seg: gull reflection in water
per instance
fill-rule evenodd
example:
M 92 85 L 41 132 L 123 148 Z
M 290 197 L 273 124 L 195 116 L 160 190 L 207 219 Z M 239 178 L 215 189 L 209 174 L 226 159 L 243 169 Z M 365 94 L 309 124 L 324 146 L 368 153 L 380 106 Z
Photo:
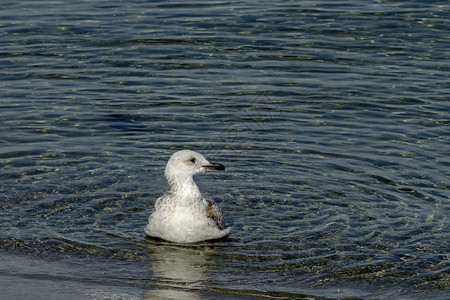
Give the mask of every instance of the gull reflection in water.
M 214 259 L 220 252 L 220 243 L 205 243 L 190 245 L 175 244 L 149 239 L 146 242 L 146 249 L 153 274 L 152 289 L 144 291 L 142 299 L 205 299 L 202 295 L 207 289 L 206 282 L 214 278 L 216 268 Z

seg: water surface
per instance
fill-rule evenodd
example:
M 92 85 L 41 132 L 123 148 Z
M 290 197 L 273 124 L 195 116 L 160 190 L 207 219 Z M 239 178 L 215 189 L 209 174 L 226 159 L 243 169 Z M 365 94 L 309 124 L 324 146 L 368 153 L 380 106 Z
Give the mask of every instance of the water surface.
M 448 56 L 449 8 L 446 1 L 295 1 L 151 1 L 104 1 L 3 1 L 0 18 L 0 278 L 6 297 L 13 299 L 153 299 L 254 299 L 276 297 L 292 298 L 445 299 L 449 297 L 449 143 Z M 153 203 L 165 191 L 164 166 L 173 151 L 190 148 L 226 166 L 228 171 L 197 176 L 199 187 L 219 203 L 232 230 L 227 241 L 180 245 L 145 239 L 143 231 Z

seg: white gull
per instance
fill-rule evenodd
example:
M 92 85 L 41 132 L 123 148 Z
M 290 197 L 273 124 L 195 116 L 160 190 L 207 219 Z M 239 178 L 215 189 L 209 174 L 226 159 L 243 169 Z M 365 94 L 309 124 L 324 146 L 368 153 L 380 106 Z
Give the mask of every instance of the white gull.
M 226 169 L 222 164 L 208 162 L 201 154 L 190 150 L 183 150 L 174 153 L 169 160 L 166 166 L 165 175 L 169 185 L 168 189 L 164 195 L 156 200 L 154 208 L 149 217 L 145 231 L 146 235 L 163 239 L 168 241 L 182 243 L 192 243 L 207 240 L 218 239 L 224 237 L 229 233 L 231 228 L 225 228 L 222 212 L 219 206 L 215 203 L 213 199 L 201 193 L 193 178 L 193 175 L 209 170 L 217 170 L 222 171 Z

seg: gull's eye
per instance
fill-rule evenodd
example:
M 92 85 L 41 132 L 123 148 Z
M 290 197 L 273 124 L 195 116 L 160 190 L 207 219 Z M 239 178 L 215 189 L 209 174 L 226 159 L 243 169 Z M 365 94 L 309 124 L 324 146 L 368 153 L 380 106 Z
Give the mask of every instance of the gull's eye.
M 192 163 L 196 163 L 196 158 L 191 158 L 190 161 Z

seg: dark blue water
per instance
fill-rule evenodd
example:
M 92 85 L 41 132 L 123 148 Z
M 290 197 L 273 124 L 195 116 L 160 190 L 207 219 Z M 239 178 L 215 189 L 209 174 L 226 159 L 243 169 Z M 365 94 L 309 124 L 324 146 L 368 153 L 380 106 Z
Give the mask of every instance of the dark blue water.
M 450 154 L 449 91 L 449 4 L 444 1 L 250 1 L 2 1 L 0 24 L 0 282 L 6 299 L 236 299 L 283 298 L 446 299 L 450 296 L 449 243 Z M 164 166 L 172 152 L 190 148 L 227 167 L 227 172 L 205 174 L 196 178 L 199 186 L 219 203 L 232 230 L 227 241 L 182 246 L 145 239 L 143 230 L 155 199 L 165 192 Z

